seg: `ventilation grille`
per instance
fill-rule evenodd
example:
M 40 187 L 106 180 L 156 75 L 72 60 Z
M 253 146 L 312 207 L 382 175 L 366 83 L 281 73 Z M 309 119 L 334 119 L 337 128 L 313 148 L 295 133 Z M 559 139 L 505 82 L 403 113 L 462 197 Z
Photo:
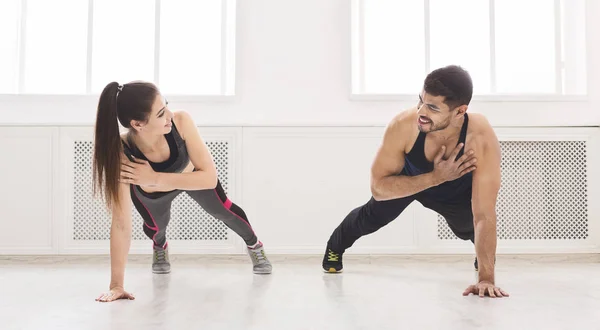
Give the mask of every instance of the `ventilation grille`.
M 587 165 L 585 141 L 501 141 L 502 158 L 501 162 L 502 176 L 496 211 L 497 217 L 497 238 L 507 240 L 582 240 L 588 238 Z M 438 214 L 437 221 L 438 238 L 442 240 L 458 239 L 450 229 L 442 216 Z
M 106 209 L 103 198 L 94 198 L 92 184 L 92 165 L 93 145 L 92 141 L 74 141 L 74 197 L 73 204 L 74 214 L 72 239 L 78 241 L 108 240 L 110 235 L 110 214 Z M 227 240 L 227 228 L 224 224 L 207 213 L 190 197 L 183 192 L 174 199 L 171 210 L 171 219 L 167 231 L 167 240 L 183 240 L 220 241 Z M 211 152 L 217 168 L 219 178 L 226 193 L 228 192 L 229 154 L 229 143 L 221 141 L 207 141 L 206 144 Z M 143 240 L 148 239 L 142 229 L 143 221 L 140 215 L 132 204 L 132 240 Z

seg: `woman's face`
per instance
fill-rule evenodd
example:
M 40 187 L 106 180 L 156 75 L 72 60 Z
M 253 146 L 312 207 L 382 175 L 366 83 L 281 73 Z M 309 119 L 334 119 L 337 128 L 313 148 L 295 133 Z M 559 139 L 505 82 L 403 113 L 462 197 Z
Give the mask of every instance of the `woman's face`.
M 151 112 L 146 123 L 142 127 L 145 134 L 154 135 L 162 135 L 167 134 L 171 131 L 172 125 L 173 114 L 168 108 L 168 103 L 160 93 L 156 98 L 152 106 Z

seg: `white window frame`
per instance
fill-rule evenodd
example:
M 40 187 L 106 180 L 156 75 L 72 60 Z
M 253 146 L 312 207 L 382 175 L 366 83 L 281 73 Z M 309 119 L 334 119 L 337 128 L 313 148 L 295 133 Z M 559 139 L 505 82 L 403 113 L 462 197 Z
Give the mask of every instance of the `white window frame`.
M 221 36 L 222 41 L 221 58 L 221 88 L 219 94 L 168 94 L 170 101 L 188 102 L 230 100 L 235 96 L 236 90 L 236 22 L 237 0 L 220 0 L 222 5 Z M 95 99 L 99 96 L 99 92 L 92 92 L 92 58 L 94 2 L 103 0 L 88 0 L 87 50 L 86 75 L 86 92 L 82 94 L 55 94 L 33 93 L 23 93 L 24 87 L 25 65 L 27 10 L 27 0 L 20 0 L 20 16 L 18 69 L 17 94 L 0 94 L 0 101 L 16 101 L 25 99 L 35 101 L 46 101 L 76 99 Z M 160 21 L 161 16 L 160 9 L 162 0 L 150 0 L 155 2 L 154 61 L 154 75 L 155 83 L 160 87 L 159 67 L 160 63 Z
M 563 68 L 567 63 L 561 61 L 562 36 L 561 25 L 561 0 L 547 0 L 554 1 L 555 9 L 555 21 L 559 23 L 555 25 L 556 54 L 555 58 L 556 92 L 552 94 L 537 94 L 533 93 L 513 94 L 506 94 L 496 93 L 495 32 L 495 1 L 503 0 L 480 0 L 489 2 L 490 28 L 490 64 L 491 94 L 474 94 L 472 101 L 495 102 L 551 102 L 555 101 L 578 102 L 585 102 L 589 101 L 590 85 L 589 73 L 586 77 L 587 81 L 586 93 L 581 95 L 570 95 L 562 94 Z M 363 15 L 364 9 L 364 0 L 351 0 L 350 35 L 351 55 L 350 64 L 350 100 L 357 101 L 414 101 L 417 95 L 397 93 L 381 94 L 364 92 L 364 31 Z M 430 0 L 424 0 L 424 22 L 425 66 L 423 74 L 423 79 L 430 71 L 430 29 L 429 22 Z M 590 36 L 586 38 L 586 67 L 590 66 L 589 48 Z M 586 24 L 586 34 L 589 34 L 589 24 Z M 586 21 L 590 19 L 590 15 L 586 14 Z M 586 0 L 586 7 L 590 7 L 587 3 L 591 0 Z

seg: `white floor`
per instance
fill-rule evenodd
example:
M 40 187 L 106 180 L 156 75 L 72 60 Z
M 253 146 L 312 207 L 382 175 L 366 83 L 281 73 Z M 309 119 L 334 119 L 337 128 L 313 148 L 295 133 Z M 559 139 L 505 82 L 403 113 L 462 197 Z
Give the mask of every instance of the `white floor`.
M 511 294 L 510 298 L 492 299 L 473 296 L 463 297 L 461 292 L 475 280 L 471 257 L 444 257 L 415 259 L 400 257 L 348 257 L 345 263 L 345 273 L 338 275 L 321 273 L 319 258 L 273 257 L 274 273 L 270 275 L 252 275 L 248 259 L 239 257 L 173 257 L 171 275 L 152 275 L 147 256 L 132 258 L 126 276 L 126 288 L 136 295 L 136 300 L 100 303 L 93 300 L 107 288 L 109 277 L 108 259 L 102 257 L 82 258 L 24 258 L 0 256 L 0 330 L 23 329 L 262 329 L 345 329 L 512 329 L 600 329 L 600 259 L 593 256 L 581 261 L 536 258 L 518 259 L 507 257 L 498 259 L 497 284 Z

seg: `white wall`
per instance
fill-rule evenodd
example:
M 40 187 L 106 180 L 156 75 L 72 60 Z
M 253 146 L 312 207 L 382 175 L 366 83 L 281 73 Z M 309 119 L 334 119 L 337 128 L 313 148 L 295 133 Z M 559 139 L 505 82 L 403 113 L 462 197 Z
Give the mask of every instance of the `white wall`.
M 314 0 L 292 1 L 251 0 L 238 2 L 237 95 L 230 99 L 205 99 L 169 97 L 172 108 L 189 110 L 200 127 L 216 126 L 200 131 L 212 136 L 232 134 L 235 144 L 232 159 L 235 178 L 230 197 L 244 207 L 270 251 L 278 253 L 321 253 L 328 236 L 350 209 L 369 199 L 368 170 L 384 125 L 399 111 L 414 104 L 413 100 L 359 101 L 350 99 L 350 0 Z M 78 246 L 68 242 L 69 187 L 65 183 L 69 178 L 68 140 L 78 131 L 89 137 L 93 127 L 97 97 L 30 97 L 0 96 L 0 141 L 2 156 L 13 160 L 4 163 L 0 176 L 4 184 L 0 197 L 5 214 L 0 219 L 0 253 L 107 253 L 107 242 L 89 247 Z M 600 113 L 600 34 L 589 33 L 589 97 L 583 100 L 555 102 L 475 100 L 472 111 L 485 113 L 504 139 L 567 139 L 576 134 L 590 140 L 590 146 L 598 147 Z M 363 240 L 353 252 L 390 252 L 413 253 L 472 252 L 472 246 L 435 241 L 435 216 L 415 205 L 387 229 Z M 598 195 L 596 187 L 600 183 L 596 157 L 590 152 L 590 212 L 592 240 L 585 242 L 509 242 L 500 244 L 500 250 L 506 252 L 581 252 L 600 251 L 600 219 L 597 205 L 592 202 Z M 590 31 L 600 31 L 600 2 L 589 1 L 588 12 Z M 540 126 L 594 126 L 594 128 L 547 129 Z M 35 170 L 21 163 L 37 161 L 34 165 L 44 170 L 28 175 Z M 138 245 L 131 252 L 147 252 L 148 245 Z M 216 247 L 201 251 L 233 251 Z M 238 240 L 232 248 L 243 253 Z M 33 209 L 31 197 L 41 202 Z
M 207 142 L 229 141 L 225 158 L 216 157 L 220 175 L 224 174 L 229 198 L 244 209 L 259 238 L 266 244 L 269 253 L 321 254 L 331 233 L 351 210 L 367 202 L 370 197 L 369 168 L 383 132 L 381 127 L 200 127 Z M 0 254 L 105 254 L 109 252 L 109 241 L 95 237 L 107 237 L 111 218 L 100 202 L 94 202 L 91 193 L 91 166 L 85 159 L 75 163 L 75 155 L 91 156 L 90 143 L 85 148 L 80 146 L 93 140 L 93 126 L 74 127 L 0 127 L 0 153 L 11 159 L 0 163 L 0 180 L 3 184 L 0 194 Z M 497 128 L 500 141 L 520 141 L 502 155 L 510 160 L 503 168 L 503 184 L 498 203 L 499 233 L 498 253 L 581 253 L 600 252 L 600 204 L 594 202 L 600 195 L 599 161 L 600 131 L 596 128 L 527 128 Z M 358 241 L 348 253 L 474 253 L 471 242 L 440 239 L 440 235 L 447 237 L 438 227 L 437 214 L 415 202 L 394 221 L 383 229 Z M 245 253 L 241 238 L 230 231 L 227 240 L 170 239 L 172 253 Z M 175 204 L 169 231 L 214 237 L 214 226 L 205 226 L 196 203 Z M 142 234 L 133 242 L 131 253 L 149 253 L 150 241 Z M 134 220 L 134 231 L 140 231 L 143 223 Z

